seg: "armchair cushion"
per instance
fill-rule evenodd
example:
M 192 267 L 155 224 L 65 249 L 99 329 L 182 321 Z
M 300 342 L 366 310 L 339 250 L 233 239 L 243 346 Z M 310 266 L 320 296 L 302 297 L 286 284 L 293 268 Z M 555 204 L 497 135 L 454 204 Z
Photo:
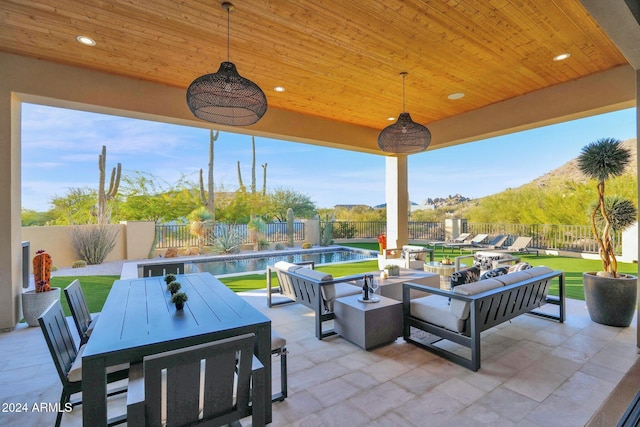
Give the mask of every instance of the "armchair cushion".
M 291 263 L 284 261 L 279 261 L 274 264 L 274 268 L 275 268 L 282 271 L 290 272 L 295 271 L 301 268 L 301 266 L 296 264 Z

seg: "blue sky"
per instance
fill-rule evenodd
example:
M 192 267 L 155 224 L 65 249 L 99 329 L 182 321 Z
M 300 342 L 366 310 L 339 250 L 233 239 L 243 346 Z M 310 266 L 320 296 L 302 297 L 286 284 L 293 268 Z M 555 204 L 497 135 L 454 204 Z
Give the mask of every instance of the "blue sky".
M 22 208 L 44 211 L 51 208 L 50 202 L 53 196 L 63 196 L 71 186 L 97 188 L 98 178 L 97 160 L 103 144 L 107 146 L 107 168 L 109 172 L 120 161 L 125 175 L 138 171 L 150 173 L 172 184 L 183 174 L 196 183 L 200 167 L 207 171 L 209 134 L 208 130 L 23 103 L 22 123 Z M 634 108 L 499 137 L 409 156 L 409 194 L 411 200 L 418 203 L 427 198 L 444 197 L 458 193 L 466 197 L 477 198 L 519 186 L 560 166 L 578 155 L 583 145 L 602 137 L 615 137 L 623 140 L 636 137 L 636 113 Z M 378 205 L 385 202 L 384 157 L 257 137 L 256 142 L 256 169 L 258 189 L 262 187 L 262 164 L 267 163 L 267 189 L 288 188 L 307 195 L 321 208 L 342 204 Z M 216 187 L 223 185 L 228 191 L 238 188 L 236 163 L 240 160 L 244 184 L 249 185 L 251 177 L 251 136 L 222 132 L 215 145 L 214 171 Z

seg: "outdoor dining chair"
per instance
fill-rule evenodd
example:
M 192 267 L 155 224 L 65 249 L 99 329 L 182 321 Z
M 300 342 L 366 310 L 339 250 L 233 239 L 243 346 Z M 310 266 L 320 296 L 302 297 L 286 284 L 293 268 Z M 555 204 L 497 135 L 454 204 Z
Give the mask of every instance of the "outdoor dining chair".
M 265 426 L 265 380 L 264 367 L 254 355 L 255 334 L 251 333 L 144 357 L 142 364 L 132 365 L 127 398 L 127 422 L 129 426 L 159 426 L 226 425 L 251 415 L 253 427 Z
M 286 339 L 272 328 L 271 333 L 271 354 L 280 356 L 280 370 L 281 388 L 280 392 L 272 394 L 272 402 L 279 401 L 284 401 L 287 396 L 287 358 Z
M 183 262 L 177 262 L 175 263 L 171 263 L 153 264 L 143 265 L 143 277 L 164 276 L 169 273 L 177 275 L 185 273 L 185 267 Z
M 64 410 L 69 404 L 73 407 L 82 403 L 81 399 L 71 401 L 71 395 L 82 392 L 82 354 L 84 350 L 84 346 L 77 349 L 64 314 L 60 301 L 56 300 L 38 320 L 58 374 L 63 387 L 60 399 L 60 409 L 57 415 L 55 427 L 59 427 Z M 128 363 L 107 368 L 107 384 L 128 378 Z M 126 385 L 111 391 L 108 396 L 126 392 Z M 120 417 L 111 424 L 127 421 L 125 417 Z
M 75 324 L 80 338 L 80 345 L 86 344 L 93 330 L 98 314 L 92 316 L 87 305 L 85 297 L 79 281 L 77 279 L 64 289 L 64 293 L 66 298 Z

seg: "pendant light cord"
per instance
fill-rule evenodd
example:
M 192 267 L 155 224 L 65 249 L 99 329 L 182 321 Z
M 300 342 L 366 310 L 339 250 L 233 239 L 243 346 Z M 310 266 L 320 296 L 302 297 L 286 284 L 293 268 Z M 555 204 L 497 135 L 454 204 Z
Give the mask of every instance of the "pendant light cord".
M 402 112 L 404 113 L 406 112 L 405 103 L 405 76 L 409 73 L 405 72 L 401 72 L 400 74 L 402 77 Z
M 231 8 L 229 7 L 227 7 L 228 20 L 227 39 L 227 44 L 228 62 L 232 62 L 230 60 L 230 18 Z

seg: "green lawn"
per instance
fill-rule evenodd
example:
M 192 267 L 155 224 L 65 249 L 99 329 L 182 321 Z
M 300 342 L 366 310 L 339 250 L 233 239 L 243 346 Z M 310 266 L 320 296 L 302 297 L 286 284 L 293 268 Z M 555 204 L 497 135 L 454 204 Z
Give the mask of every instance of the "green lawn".
M 582 285 L 582 271 L 598 271 L 601 267 L 600 260 L 588 260 L 577 258 L 560 257 L 544 255 L 522 254 L 521 259 L 535 266 L 544 265 L 556 270 L 561 270 L 565 272 L 566 284 L 566 296 L 573 299 L 584 300 Z M 101 310 L 113 282 L 119 278 L 118 276 L 94 276 L 62 277 L 58 276 L 51 279 L 52 286 L 63 288 L 77 278 L 79 279 L 91 312 L 97 312 Z M 264 274 L 252 274 L 219 279 L 235 292 L 239 292 L 264 288 L 266 283 Z M 321 270 L 338 277 L 365 272 L 378 269 L 377 260 L 362 262 L 321 266 Z M 619 272 L 636 275 L 638 274 L 638 264 L 619 263 Z M 344 244 L 347 246 L 378 250 L 377 243 Z M 435 259 L 440 259 L 445 255 L 452 257 L 456 255 L 449 252 L 443 253 L 440 248 L 435 255 Z M 66 315 L 70 315 L 66 300 L 63 296 L 61 300 Z M 551 293 L 557 295 L 557 287 L 551 289 Z

